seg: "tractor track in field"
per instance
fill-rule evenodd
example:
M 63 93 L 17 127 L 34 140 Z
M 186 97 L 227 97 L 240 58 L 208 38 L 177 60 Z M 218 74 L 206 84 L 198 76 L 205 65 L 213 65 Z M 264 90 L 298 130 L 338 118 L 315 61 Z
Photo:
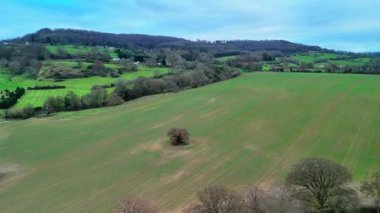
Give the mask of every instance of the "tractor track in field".
M 278 168 L 284 168 L 288 166 L 293 159 L 291 157 L 293 153 L 293 148 L 297 146 L 302 141 L 301 139 L 306 136 L 305 132 L 313 131 L 322 125 L 321 119 L 322 120 L 336 109 L 339 103 L 343 101 L 350 93 L 360 86 L 360 84 L 356 84 L 348 90 L 337 98 L 331 98 L 334 99 L 327 104 L 326 105 L 318 117 L 317 115 L 317 119 L 311 120 L 310 123 L 300 136 L 297 137 L 291 144 L 283 156 L 272 165 L 270 169 L 256 182 L 261 183 L 265 180 L 270 180 L 278 172 Z M 318 147 L 322 145 L 321 140 L 315 145 L 315 147 L 313 150 Z M 308 156 L 312 151 L 310 149 L 304 156 Z
M 354 159 L 354 158 L 349 159 L 349 158 L 351 154 L 354 156 L 359 156 L 359 154 L 362 150 L 362 146 L 361 145 L 363 142 L 363 140 L 360 136 L 363 129 L 363 123 L 361 122 L 358 127 L 354 137 L 350 144 L 343 160 L 341 163 L 346 166 L 350 166 L 353 171 L 355 171 L 356 160 L 355 162 Z M 370 115 L 369 110 L 365 110 L 364 117 L 363 115 L 363 120 L 368 120 L 370 119 Z M 352 161 L 351 163 L 347 163 L 350 161 Z M 352 154 L 352 153 L 356 153 L 357 154 Z
M 262 177 L 258 179 L 257 183 L 261 184 L 262 183 L 272 179 L 278 171 L 278 168 L 287 168 L 293 160 L 292 156 L 300 157 L 296 154 L 294 154 L 295 147 L 296 147 L 301 143 L 304 138 L 312 133 L 316 130 L 320 128 L 321 124 L 326 116 L 333 112 L 333 111 L 342 100 L 347 96 L 349 92 L 345 92 L 337 98 L 332 97 L 332 101 L 327 103 L 319 114 L 313 119 L 311 119 L 309 123 L 293 141 L 289 146 L 283 155 L 275 162 L 272 165 Z M 303 154 L 304 158 L 310 151 L 307 153 Z M 350 87 L 351 92 L 354 88 Z M 314 145 L 318 147 L 318 144 Z M 357 84 L 353 86 L 358 86 Z

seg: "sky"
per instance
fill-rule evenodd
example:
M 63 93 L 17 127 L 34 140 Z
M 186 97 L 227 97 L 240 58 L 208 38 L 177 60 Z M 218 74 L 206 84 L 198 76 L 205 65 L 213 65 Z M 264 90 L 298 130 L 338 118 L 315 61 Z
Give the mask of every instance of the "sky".
M 0 39 L 5 39 L 17 37 L 34 32 L 42 28 L 67 28 L 91 30 L 114 33 L 137 33 L 153 35 L 163 35 L 180 37 L 193 40 L 199 39 L 212 41 L 217 40 L 247 39 L 256 40 L 280 39 L 300 43 L 321 46 L 325 48 L 347 51 L 361 52 L 368 51 L 380 51 L 380 0 L 239 0 L 96 0 L 0 0 Z

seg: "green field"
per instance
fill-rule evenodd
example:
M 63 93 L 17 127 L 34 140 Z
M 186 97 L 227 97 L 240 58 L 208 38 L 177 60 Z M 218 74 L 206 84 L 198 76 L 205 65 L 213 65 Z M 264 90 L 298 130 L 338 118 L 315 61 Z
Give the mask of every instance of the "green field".
M 356 59 L 342 60 L 332 60 L 331 63 L 336 64 L 341 66 L 345 66 L 347 65 L 352 66 L 352 65 L 356 66 L 360 66 L 364 65 L 369 62 L 370 62 L 370 58 L 354 58 Z
M 356 182 L 368 177 L 371 172 L 379 171 L 380 151 L 380 76 L 290 73 L 253 73 L 231 80 L 174 94 L 165 94 L 142 98 L 117 107 L 62 114 L 49 118 L 0 123 L 0 164 L 15 168 L 15 175 L 0 183 L 0 209 L 4 212 L 107 212 L 122 198 L 128 195 L 148 198 L 166 210 L 174 210 L 187 204 L 193 200 L 197 191 L 212 184 L 221 184 L 237 189 L 256 184 L 261 186 L 282 183 L 286 174 L 294 163 L 305 157 L 322 157 L 334 160 L 346 166 L 354 175 Z M 167 145 L 166 131 L 172 127 L 186 127 L 191 135 L 192 146 L 174 148 Z
M 14 83 L 12 83 L 11 78 L 8 74 L 6 74 L 0 70 L 0 90 L 10 89 L 14 89 L 15 87 Z
M 313 63 L 317 60 L 321 60 L 325 59 L 329 60 L 330 59 L 336 59 L 336 58 L 344 56 L 345 55 L 341 55 L 330 53 L 305 53 L 301 54 L 296 54 L 291 57 L 292 58 L 297 60 L 302 63 Z
M 226 62 L 234 59 L 238 56 L 224 56 L 222 57 L 217 57 L 216 60 L 220 62 Z
M 305 53 L 301 54 L 295 54 L 290 57 L 297 60 L 301 63 L 316 63 L 316 61 L 321 60 L 326 60 L 331 63 L 340 66 L 360 66 L 364 65 L 370 61 L 370 58 L 350 58 L 349 56 L 340 54 L 328 53 Z
M 94 48 L 94 47 L 87 46 L 83 46 L 65 45 L 47 45 L 45 46 L 48 51 L 54 54 L 57 53 L 58 48 L 62 48 L 65 51 L 71 55 L 83 55 L 91 52 Z M 112 57 L 117 57 L 117 55 L 114 50 L 115 49 L 110 49 L 102 48 L 98 47 L 97 50 L 102 51 L 107 53 Z
M 117 82 L 117 78 L 107 77 L 93 77 L 73 79 L 69 79 L 62 82 L 53 82 L 50 80 L 42 80 L 40 81 L 31 79 L 24 76 L 11 76 L 7 74 L 0 72 L 0 90 L 7 89 L 13 89 L 17 87 L 30 87 L 40 85 L 61 85 L 66 86 L 66 89 L 50 90 L 37 90 L 27 91 L 25 95 L 19 100 L 15 107 L 18 108 L 24 107 L 30 104 L 33 106 L 42 106 L 44 102 L 48 97 L 53 96 L 63 96 L 69 91 L 73 91 L 80 96 L 89 92 L 93 85 L 103 85 Z M 152 68 L 144 66 L 139 66 L 137 72 L 132 72 L 123 74 L 121 78 L 123 79 L 130 80 L 134 79 L 138 77 L 152 77 L 156 71 L 161 74 L 164 74 L 170 71 L 166 68 Z M 58 62 L 61 63 L 75 63 L 73 62 Z M 113 66 L 111 64 L 107 66 Z

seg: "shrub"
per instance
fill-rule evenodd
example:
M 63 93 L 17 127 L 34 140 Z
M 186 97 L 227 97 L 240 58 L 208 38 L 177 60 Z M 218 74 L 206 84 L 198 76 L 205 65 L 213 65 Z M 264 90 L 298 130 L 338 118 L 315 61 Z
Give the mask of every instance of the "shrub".
M 82 109 L 82 105 L 80 97 L 73 92 L 71 91 L 69 91 L 64 98 L 65 108 L 65 110 L 72 111 L 74 111 Z
M 115 106 L 120 105 L 124 103 L 124 101 L 118 94 L 114 93 L 112 93 L 108 98 L 107 102 L 107 106 Z
M 35 108 L 34 108 L 30 105 L 27 106 L 21 109 L 7 109 L 4 114 L 4 118 L 7 120 L 16 119 L 27 119 L 35 116 L 41 113 L 41 109 Z
M 45 101 L 44 105 L 44 109 L 48 115 L 55 112 L 60 112 L 65 110 L 65 102 L 64 98 L 60 97 L 50 97 Z
M 175 128 L 171 128 L 167 133 L 168 136 L 170 140 L 170 143 L 175 146 L 182 145 L 188 145 L 189 143 L 189 138 L 190 136 L 187 130 L 185 129 Z
M 374 173 L 376 174 L 373 174 L 371 179 L 362 182 L 359 188 L 359 190 L 367 196 L 372 198 L 374 202 L 375 208 L 376 206 L 376 212 L 379 213 L 380 211 L 380 174 L 378 173 Z

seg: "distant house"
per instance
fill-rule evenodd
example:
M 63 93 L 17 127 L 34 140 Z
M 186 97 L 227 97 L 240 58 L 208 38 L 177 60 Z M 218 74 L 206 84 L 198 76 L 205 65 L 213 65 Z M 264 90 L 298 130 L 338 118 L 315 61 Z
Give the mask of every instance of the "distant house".
M 112 58 L 112 61 L 117 62 L 121 60 L 119 57 L 116 57 Z
M 141 63 L 138 61 L 133 63 L 135 65 L 139 65 Z

